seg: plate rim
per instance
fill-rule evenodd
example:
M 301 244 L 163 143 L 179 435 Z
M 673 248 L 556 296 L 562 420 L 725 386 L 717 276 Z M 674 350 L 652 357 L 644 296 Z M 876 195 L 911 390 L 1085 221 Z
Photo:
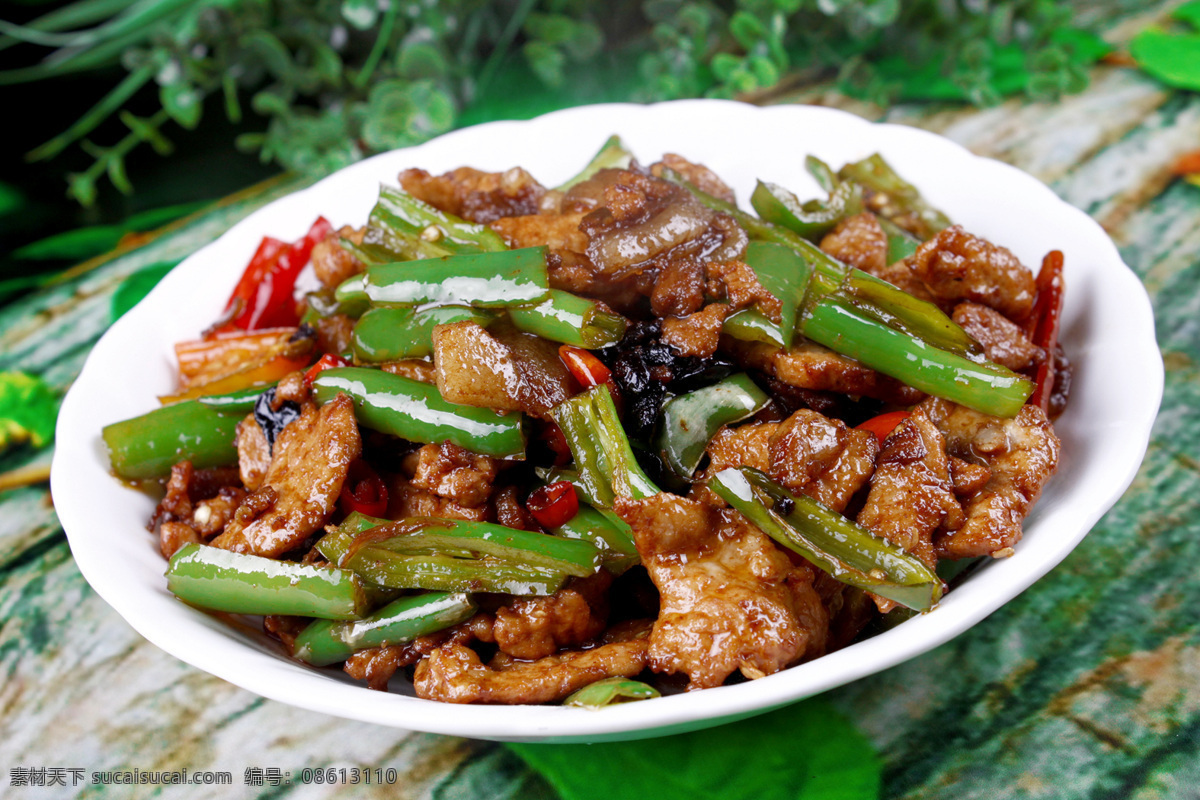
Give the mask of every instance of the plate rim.
M 551 706 L 458 706 L 393 694 L 374 693 L 367 704 L 357 702 L 368 690 L 230 639 L 228 629 L 203 612 L 181 605 L 188 632 L 201 634 L 199 644 L 162 629 L 179 623 L 140 613 L 118 579 L 102 570 L 85 530 L 87 509 L 80 508 L 71 490 L 72 464 L 95 453 L 96 442 L 82 443 L 76 433 L 87 418 L 84 390 L 94 381 L 100 354 L 134 328 L 156 301 L 168 295 L 172 284 L 190 279 L 188 262 L 201 262 L 234 232 L 261 231 L 260 225 L 279 204 L 322 194 L 331 184 L 407 153 L 416 156 L 431 146 L 446 147 L 513 127 L 579 124 L 579 120 L 665 115 L 675 117 L 754 114 L 809 122 L 817 120 L 884 132 L 880 135 L 916 141 L 969 160 L 1022 184 L 1042 202 L 1050 202 L 1102 240 L 1101 249 L 1125 270 L 1107 278 L 1129 282 L 1131 339 L 1154 341 L 1153 313 L 1145 288 L 1123 260 L 1106 233 L 1089 216 L 1060 199 L 1048 187 L 1015 167 L 972 153 L 951 140 L 920 129 L 888 123 L 875 123 L 836 109 L 811 106 L 753 106 L 732 101 L 690 100 L 649 105 L 605 104 L 564 109 L 525 121 L 496 121 L 454 131 L 424 144 L 372 156 L 255 211 L 183 261 L 141 304 L 111 326 L 94 347 L 60 411 L 51 481 L 56 508 L 81 572 L 98 594 L 146 639 L 182 661 L 264 697 L 322 713 L 396 727 L 476 738 L 534 741 L 559 740 L 588 741 L 661 735 L 677 729 L 706 726 L 788 704 L 900 664 L 963 633 L 1033 584 L 1066 557 L 1131 484 L 1144 457 L 1162 396 L 1163 374 L 1161 356 L 1155 343 L 1156 365 L 1146 358 L 1138 380 L 1143 407 L 1135 425 L 1126 427 L 1121 438 L 1132 457 L 1110 475 L 1105 500 L 1074 521 L 1071 535 L 1058 539 L 1019 582 L 1025 583 L 1004 598 L 975 598 L 976 603 L 940 607 L 938 625 L 906 623 L 869 640 L 875 648 L 892 647 L 886 659 L 858 659 L 857 644 L 761 680 L 611 708 L 601 713 Z M 239 651 L 234 658 L 204 647 L 205 633 L 218 633 Z M 809 664 L 822 664 L 821 679 L 804 680 Z M 315 679 L 321 691 L 299 691 Z M 112 476 L 105 475 L 115 489 L 123 488 Z

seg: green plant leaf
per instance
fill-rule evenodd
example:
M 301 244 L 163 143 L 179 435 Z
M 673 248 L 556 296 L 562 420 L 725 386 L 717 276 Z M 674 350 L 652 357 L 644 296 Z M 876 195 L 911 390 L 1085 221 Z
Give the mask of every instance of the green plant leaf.
M 1192 0 L 1177 7 L 1172 14 L 1174 18 L 1188 24 L 1193 28 L 1200 32 L 1200 0 Z
M 55 392 L 40 377 L 18 371 L 0 372 L 0 452 L 27 442 L 37 448 L 43 447 L 53 439 L 59 401 Z
M 160 102 L 172 119 L 183 127 L 190 130 L 195 128 L 199 124 L 202 113 L 202 95 L 191 85 L 183 81 L 180 81 L 160 87 Z
M 546 744 L 508 744 L 509 748 L 545 777 L 565 800 L 587 800 L 598 797 L 617 800 L 878 800 L 881 783 L 881 761 L 868 740 L 827 701 L 817 698 L 767 714 L 721 727 L 654 740 L 584 745 Z
M 22 191 L 9 183 L 0 181 L 0 217 L 9 215 L 22 207 L 26 202 L 26 197 Z
M 12 258 L 26 260 L 59 260 L 80 261 L 110 251 L 118 245 L 122 237 L 129 233 L 151 230 L 205 207 L 209 202 L 204 202 L 181 204 L 145 211 L 132 215 L 121 224 L 82 227 L 51 236 L 23 246 L 11 253 Z
M 1135 36 L 1130 45 L 1130 53 L 1141 69 L 1169 86 L 1185 90 L 1200 91 L 1200 34 L 1175 34 L 1156 29 L 1147 29 Z
M 111 301 L 111 318 L 113 323 L 135 306 L 177 265 L 179 261 L 166 261 L 153 263 L 127 276 L 113 295 Z

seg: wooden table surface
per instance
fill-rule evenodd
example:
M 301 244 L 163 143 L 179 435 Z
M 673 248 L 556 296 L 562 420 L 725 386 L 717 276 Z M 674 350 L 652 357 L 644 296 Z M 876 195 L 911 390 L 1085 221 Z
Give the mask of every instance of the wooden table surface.
M 920 658 L 831 692 L 826 697 L 868 735 L 884 761 L 883 796 L 890 798 L 1200 798 L 1200 379 L 1200 188 L 1172 178 L 1171 165 L 1184 152 L 1200 149 L 1200 95 L 1170 91 L 1133 69 L 1101 65 L 1085 92 L 1047 105 L 1014 100 L 990 109 L 907 106 L 885 110 L 853 102 L 822 86 L 805 86 L 770 101 L 833 104 L 870 118 L 925 128 L 1031 173 L 1103 225 L 1151 294 L 1167 373 L 1165 397 L 1145 462 L 1132 488 L 1065 562 L 1043 580 L 974 629 Z M 0 796 L 160 796 L 151 786 L 106 789 L 66 773 L 66 788 L 15 787 L 29 768 L 230 771 L 234 786 L 219 796 L 553 798 L 554 791 L 503 746 L 353 723 L 265 700 L 179 662 L 143 640 L 90 589 L 75 566 L 44 484 L 0 494 Z M 300 184 L 282 179 L 188 220 L 143 246 L 87 264 L 58 286 L 0 309 L 0 368 L 35 372 L 65 391 L 108 323 L 111 295 L 123 278 L 149 263 L 182 257 L 217 236 L 243 215 Z M 246 768 L 298 770 L 321 766 L 395 767 L 401 780 L 393 786 L 245 786 Z M 1131 3 L 1103 8 L 1111 42 L 1121 43 L 1172 4 L 1155 4 L 1155 13 L 1114 10 Z M 0 457 L 0 472 L 50 458 L 22 451 Z M 172 787 L 171 797 L 215 797 L 204 787 Z

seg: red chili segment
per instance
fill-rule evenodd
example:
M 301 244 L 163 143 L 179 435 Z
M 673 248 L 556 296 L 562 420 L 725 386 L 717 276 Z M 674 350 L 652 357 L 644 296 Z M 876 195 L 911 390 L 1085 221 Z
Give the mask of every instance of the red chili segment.
M 580 508 L 574 485 L 566 481 L 560 481 L 540 488 L 531 493 L 526 503 L 527 509 L 542 527 L 553 528 L 563 525 L 575 516 Z
M 576 380 L 585 388 L 612 382 L 611 371 L 595 356 L 587 350 L 569 345 L 562 345 L 559 349 L 560 358 Z
M 304 379 L 305 385 L 311 389 L 312 382 L 320 372 L 331 368 L 351 366 L 352 362 L 338 355 L 326 353 L 316 363 L 311 366 L 305 374 Z
M 313 247 L 333 230 L 326 218 L 319 217 L 300 240 L 292 244 L 268 237 L 264 238 L 235 288 L 226 306 L 227 312 L 240 301 L 241 306 L 231 322 L 232 326 L 246 331 L 272 327 L 295 326 L 299 321 L 295 306 L 294 293 L 296 278 L 309 261 Z
M 1044 259 L 1036 279 L 1037 293 L 1033 315 L 1034 325 L 1032 341 L 1046 352 L 1046 357 L 1036 370 L 1036 388 L 1027 402 L 1037 406 L 1047 413 L 1055 382 L 1055 352 L 1058 346 L 1064 294 L 1064 283 L 1063 274 L 1064 258 L 1061 251 L 1054 250 L 1049 252 Z
M 910 416 L 910 411 L 894 411 L 879 415 L 864 422 L 857 426 L 856 429 L 869 431 L 875 434 L 881 444 L 887 437 L 899 424 Z
M 386 514 L 389 499 L 386 485 L 372 467 L 365 461 L 359 459 L 352 462 L 340 495 L 340 505 L 345 513 L 357 512 L 374 517 L 380 517 Z

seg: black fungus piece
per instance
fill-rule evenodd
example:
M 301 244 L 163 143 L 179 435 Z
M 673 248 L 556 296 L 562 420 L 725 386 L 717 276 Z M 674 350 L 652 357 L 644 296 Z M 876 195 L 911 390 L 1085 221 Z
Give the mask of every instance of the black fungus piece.
M 276 392 L 275 388 L 271 388 L 257 398 L 254 409 L 254 417 L 265 435 L 271 451 L 280 432 L 289 424 L 301 416 L 301 409 L 298 403 L 291 401 L 284 401 L 276 410 L 275 398 Z
M 774 504 L 774 510 L 784 516 L 790 515 L 795 509 L 795 501 L 787 497 L 779 497 Z

